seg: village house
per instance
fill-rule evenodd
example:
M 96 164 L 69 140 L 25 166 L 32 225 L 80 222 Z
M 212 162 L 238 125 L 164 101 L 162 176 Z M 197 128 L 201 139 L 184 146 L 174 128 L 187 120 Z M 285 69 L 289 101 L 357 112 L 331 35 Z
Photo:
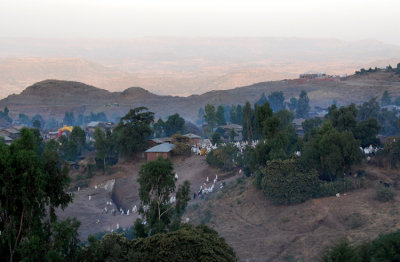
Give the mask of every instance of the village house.
M 235 131 L 236 135 L 234 138 L 235 141 L 241 141 L 242 139 L 242 132 L 243 128 L 241 125 L 235 124 L 226 124 L 228 125 L 220 126 L 220 128 L 224 129 L 225 132 L 223 137 L 224 137 L 225 140 L 229 140 L 230 138 L 231 131 L 232 129 Z
M 109 122 L 93 121 L 91 122 L 90 122 L 84 126 L 85 129 L 88 134 L 92 135 L 97 127 L 98 127 L 104 131 L 108 128 L 112 129 L 113 128 L 113 124 Z
M 198 144 L 200 140 L 201 137 L 197 135 L 190 133 L 187 134 L 183 136 L 190 138 L 189 139 L 189 144 L 192 146 L 194 146 Z
M 165 143 L 152 147 L 149 149 L 145 151 L 146 157 L 146 161 L 156 160 L 159 156 L 163 157 L 164 158 L 171 158 L 171 153 L 174 147 L 174 145 L 169 143 Z

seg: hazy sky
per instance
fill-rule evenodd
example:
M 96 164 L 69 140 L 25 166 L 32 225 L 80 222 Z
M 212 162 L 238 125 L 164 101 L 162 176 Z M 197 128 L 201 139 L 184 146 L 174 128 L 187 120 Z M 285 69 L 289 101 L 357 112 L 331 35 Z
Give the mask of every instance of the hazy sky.
M 174 0 L 165 0 L 161 1 L 149 0 L 138 1 L 130 0 L 0 0 L 0 37 L 19 37 L 74 38 L 78 37 L 93 38 L 130 38 L 148 36 L 203 37 L 292 37 L 335 38 L 347 40 L 375 39 L 389 43 L 400 45 L 400 35 L 399 22 L 400 0 L 265 0 L 261 1 L 253 0 L 203 0 L 199 1 L 189 0 L 178 1 Z

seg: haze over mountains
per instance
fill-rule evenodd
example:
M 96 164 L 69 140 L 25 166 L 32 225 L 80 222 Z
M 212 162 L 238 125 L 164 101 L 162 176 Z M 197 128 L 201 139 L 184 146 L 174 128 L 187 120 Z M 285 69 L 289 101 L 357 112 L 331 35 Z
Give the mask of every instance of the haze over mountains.
M 362 67 L 394 65 L 399 61 L 400 47 L 372 40 L 349 42 L 331 39 L 271 38 L 139 38 L 131 40 L 81 39 L 74 40 L 58 39 L 0 38 L 0 99 L 12 93 L 19 93 L 28 86 L 46 79 L 53 79 L 77 81 L 112 91 L 121 91 L 133 86 L 139 86 L 155 94 L 187 96 L 194 94 L 200 94 L 213 90 L 224 90 L 256 83 L 297 77 L 299 73 L 312 72 L 325 72 L 329 74 L 350 74 Z

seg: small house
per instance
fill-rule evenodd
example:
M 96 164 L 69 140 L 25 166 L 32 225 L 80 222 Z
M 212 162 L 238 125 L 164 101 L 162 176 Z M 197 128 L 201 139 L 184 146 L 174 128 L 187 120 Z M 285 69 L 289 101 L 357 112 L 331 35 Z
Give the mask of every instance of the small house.
M 201 137 L 197 135 L 190 133 L 187 134 L 183 136 L 190 138 L 189 139 L 189 144 L 193 146 L 193 145 L 197 145 L 199 142 Z
M 149 149 L 145 151 L 146 157 L 146 161 L 156 160 L 159 156 L 163 157 L 164 158 L 171 158 L 171 153 L 174 147 L 174 145 L 169 143 L 165 143 L 152 147 Z

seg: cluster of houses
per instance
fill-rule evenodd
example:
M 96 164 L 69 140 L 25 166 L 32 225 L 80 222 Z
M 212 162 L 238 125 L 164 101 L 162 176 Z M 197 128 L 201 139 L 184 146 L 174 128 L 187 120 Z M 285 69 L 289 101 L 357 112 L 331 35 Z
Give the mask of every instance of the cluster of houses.
M 4 128 L 0 129 L 0 137 L 2 137 L 7 145 L 10 145 L 13 141 L 14 140 L 19 137 L 20 133 L 20 129 L 21 130 L 23 126 L 11 126 Z
M 301 74 L 299 75 L 299 79 L 309 79 L 307 80 L 316 79 L 337 79 L 346 78 L 347 76 L 347 74 L 337 75 L 328 75 L 325 73 L 321 72 L 319 73 L 307 73 Z

